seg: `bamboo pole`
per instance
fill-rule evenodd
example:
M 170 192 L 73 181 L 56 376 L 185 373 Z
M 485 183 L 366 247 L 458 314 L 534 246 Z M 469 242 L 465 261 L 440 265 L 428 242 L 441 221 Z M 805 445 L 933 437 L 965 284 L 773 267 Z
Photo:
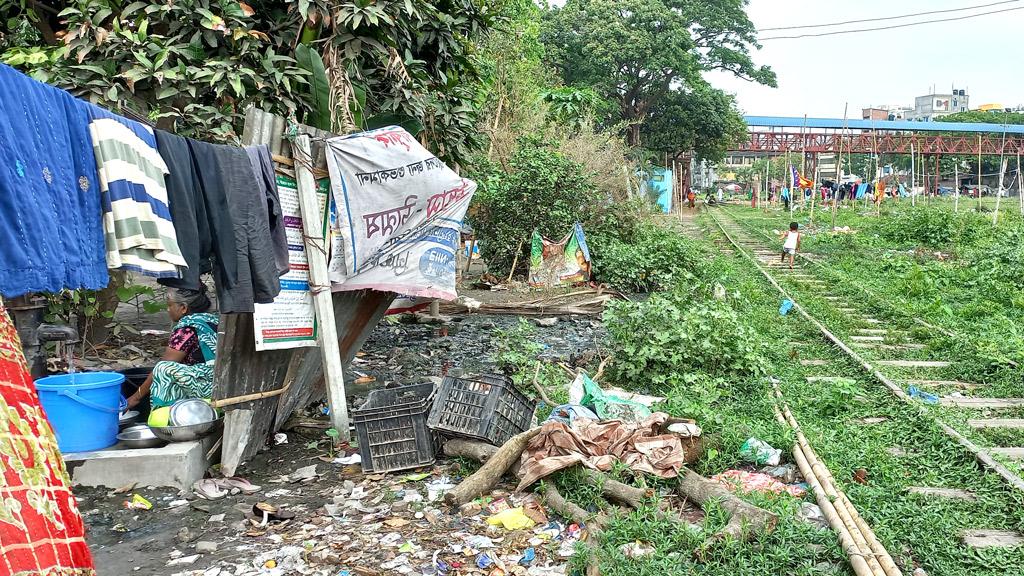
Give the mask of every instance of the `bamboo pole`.
M 977 175 L 978 179 L 977 184 L 977 206 L 980 210 L 981 204 L 981 195 L 982 173 L 982 137 L 979 132 L 978 139 L 978 156 Z
M 998 218 L 1005 171 L 1007 166 L 1007 160 L 1005 157 L 1005 150 L 1007 130 L 1004 117 L 1004 127 L 1000 152 L 1000 170 L 997 190 L 996 195 L 997 197 L 995 209 L 993 216 L 993 225 L 998 224 Z
M 848 558 L 852 568 L 857 576 L 875 576 L 875 572 L 871 568 L 865 559 L 865 554 L 857 545 L 850 531 L 843 522 L 834 506 L 825 493 L 823 488 L 796 444 L 794 444 L 793 454 L 801 473 L 807 481 L 824 516 L 833 530 L 838 536 L 842 547 Z M 784 425 L 788 424 L 776 405 L 772 404 L 777 419 Z
M 954 164 L 955 184 L 954 209 L 954 213 L 958 213 L 959 209 L 960 190 L 959 171 L 959 159 L 958 157 Z M 1022 196 L 1022 214 L 1024 214 L 1024 196 Z
M 912 206 L 916 206 L 916 194 L 915 183 L 916 179 L 915 166 L 915 148 L 914 143 L 915 142 L 911 141 L 911 198 Z
M 840 133 L 839 138 L 836 174 L 836 185 L 842 187 L 842 154 L 843 142 L 847 128 L 848 116 L 848 102 L 844 104 L 844 112 L 843 127 Z M 833 230 L 835 229 L 838 206 L 838 194 L 834 194 L 832 201 L 832 216 L 831 225 Z
M 1020 203 L 1021 214 L 1024 215 L 1024 176 L 1021 172 L 1021 162 L 1020 153 L 1018 150 L 1017 157 L 1017 172 L 1018 188 L 1018 192 Z

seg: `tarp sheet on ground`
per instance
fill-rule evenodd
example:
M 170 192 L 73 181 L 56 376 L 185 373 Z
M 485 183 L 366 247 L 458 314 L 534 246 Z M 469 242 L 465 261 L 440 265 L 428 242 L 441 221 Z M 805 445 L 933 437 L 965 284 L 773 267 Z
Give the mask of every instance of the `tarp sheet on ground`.
M 413 136 L 399 126 L 329 139 L 326 151 L 337 217 L 333 225 L 334 238 L 330 266 L 330 276 L 333 291 L 370 289 L 395 292 L 408 296 L 450 300 L 456 298 L 456 252 L 460 247 L 460 231 L 465 213 L 477 185 L 461 177 L 419 144 Z
M 543 238 L 535 229 L 532 239 L 529 281 L 530 286 L 555 286 L 589 281 L 591 274 L 591 260 L 582 226 L 577 222 L 571 231 L 562 239 L 556 242 Z

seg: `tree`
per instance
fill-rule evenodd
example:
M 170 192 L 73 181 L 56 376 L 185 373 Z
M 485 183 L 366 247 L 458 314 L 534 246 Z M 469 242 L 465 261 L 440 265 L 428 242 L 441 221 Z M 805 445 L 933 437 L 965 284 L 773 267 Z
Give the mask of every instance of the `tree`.
M 737 108 L 733 97 L 702 82 L 697 82 L 692 90 L 671 90 L 653 106 L 648 118 L 641 124 L 641 135 L 646 149 L 672 154 L 676 156 L 692 151 L 700 158 L 714 163 L 723 159 L 730 146 L 742 140 L 746 135 L 747 126 Z
M 628 144 L 635 146 L 641 145 L 641 124 L 660 100 L 674 89 L 691 87 L 701 83 L 700 72 L 712 70 L 726 70 L 744 78 L 774 86 L 776 75 L 767 67 L 755 67 L 749 55 L 749 48 L 756 45 L 755 29 L 744 11 L 747 0 L 568 0 L 565 6 L 551 10 L 542 38 L 566 84 L 593 87 L 601 96 L 617 105 L 617 114 L 606 120 L 611 124 L 621 123 L 625 126 Z
M 359 0 L 343 2 L 321 0 L 240 2 L 235 0 L 76 0 L 0 0 L 0 58 L 42 79 L 126 115 L 141 116 L 182 134 L 229 142 L 237 141 L 246 108 L 255 105 L 296 120 L 343 132 L 397 122 L 424 133 L 427 144 L 448 161 L 459 162 L 479 143 L 476 127 L 482 81 L 475 59 L 475 40 L 494 25 L 496 15 L 485 0 Z

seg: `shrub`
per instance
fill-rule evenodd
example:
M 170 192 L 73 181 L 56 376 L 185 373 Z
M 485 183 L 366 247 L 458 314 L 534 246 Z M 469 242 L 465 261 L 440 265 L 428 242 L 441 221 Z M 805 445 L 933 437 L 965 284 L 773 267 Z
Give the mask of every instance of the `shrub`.
M 644 292 L 673 289 L 683 285 L 691 284 L 703 277 L 710 256 L 706 248 L 691 239 L 647 221 L 639 225 L 630 238 L 622 238 L 605 233 L 587 234 L 592 258 L 595 279 L 625 291 Z
M 904 244 L 925 246 L 935 248 L 957 247 L 961 248 L 981 241 L 991 226 L 985 217 L 973 212 L 954 213 L 948 210 L 925 206 L 918 207 L 902 207 L 893 211 L 886 217 L 876 221 L 874 228 L 878 234 L 889 240 Z
M 552 143 L 535 138 L 522 138 L 508 163 L 507 169 L 503 170 L 493 163 L 481 162 L 473 176 L 480 183 L 469 218 L 475 229 L 482 255 L 494 273 L 503 274 L 508 272 L 519 248 L 518 269 L 528 266 L 529 258 L 524 257 L 530 246 L 529 240 L 534 228 L 549 238 L 560 238 L 570 231 L 575 222 L 583 220 L 600 200 L 589 175 L 581 165 L 566 158 Z
M 755 376 L 763 374 L 766 365 L 756 333 L 749 325 L 745 324 L 727 302 L 707 298 L 707 287 L 694 286 L 689 289 L 656 294 L 644 302 L 618 302 L 611 304 L 604 314 L 614 357 L 610 374 L 616 382 L 629 388 L 663 392 L 677 385 L 697 382 L 700 373 L 713 377 Z

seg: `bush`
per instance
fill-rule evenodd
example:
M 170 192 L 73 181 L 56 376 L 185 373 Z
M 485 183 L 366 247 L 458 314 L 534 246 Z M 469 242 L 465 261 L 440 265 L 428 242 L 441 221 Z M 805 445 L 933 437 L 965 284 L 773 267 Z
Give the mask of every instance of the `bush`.
M 976 243 L 983 239 L 991 226 L 986 217 L 970 212 L 955 213 L 946 209 L 939 209 L 922 205 L 921 207 L 902 207 L 891 212 L 887 217 L 877 220 L 874 227 L 879 235 L 889 240 L 904 244 L 925 246 L 935 248 L 957 247 L 962 248 Z
M 604 313 L 614 358 L 610 368 L 612 378 L 619 384 L 629 388 L 663 392 L 676 386 L 696 383 L 702 374 L 712 377 L 754 376 L 764 374 L 766 364 L 754 329 L 743 322 L 727 302 L 707 298 L 707 288 L 695 286 L 690 289 L 655 295 L 643 302 L 615 302 Z
M 493 272 L 502 276 L 508 272 L 519 248 L 518 269 L 528 266 L 529 258 L 524 256 L 530 248 L 530 236 L 535 229 L 548 238 L 560 238 L 569 232 L 575 222 L 584 220 L 601 200 L 590 178 L 581 165 L 566 158 L 552 143 L 535 138 L 522 138 L 506 169 L 485 161 L 480 162 L 474 177 L 480 183 L 469 216 L 480 244 L 481 254 Z
M 705 247 L 678 233 L 649 222 L 641 223 L 628 239 L 605 233 L 588 234 L 588 242 L 592 258 L 595 279 L 625 291 L 644 292 L 673 289 L 684 285 L 691 284 L 703 277 L 710 256 Z

